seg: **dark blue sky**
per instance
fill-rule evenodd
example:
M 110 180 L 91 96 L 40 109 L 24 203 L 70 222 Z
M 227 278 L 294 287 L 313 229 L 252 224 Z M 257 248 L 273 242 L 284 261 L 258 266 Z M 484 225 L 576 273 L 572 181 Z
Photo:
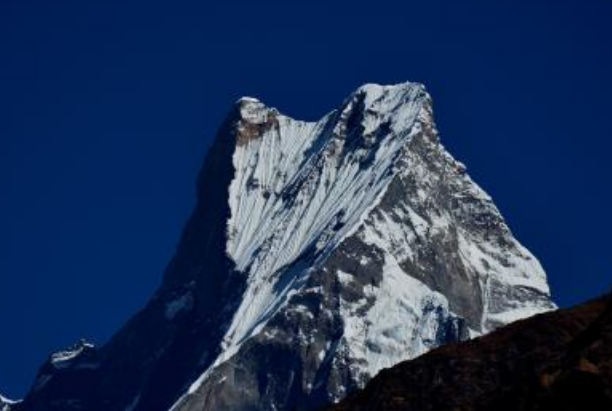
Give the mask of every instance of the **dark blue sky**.
M 253 95 L 297 118 L 315 119 L 338 105 L 347 94 L 363 82 L 393 83 L 408 80 L 424 82 L 432 94 L 443 142 L 495 200 L 517 237 L 539 257 L 547 271 L 555 300 L 564 307 L 604 292 L 610 285 L 610 234 L 612 230 L 611 100 L 612 88 L 612 2 L 606 0 L 494 1 L 313 1 L 46 1 L 2 0 L 0 10 L 0 391 L 16 397 L 23 395 L 48 352 L 70 345 L 82 336 L 101 344 L 152 294 L 171 255 L 194 201 L 194 182 L 208 143 L 232 102 L 241 95 Z

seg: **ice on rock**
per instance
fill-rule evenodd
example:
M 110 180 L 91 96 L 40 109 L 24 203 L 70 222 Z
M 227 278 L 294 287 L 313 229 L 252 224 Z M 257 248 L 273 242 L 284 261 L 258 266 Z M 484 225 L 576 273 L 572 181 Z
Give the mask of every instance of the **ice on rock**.
M 86 351 L 85 350 L 94 348 L 94 345 L 84 340 L 82 340 L 76 344 L 72 347 L 66 350 L 56 352 L 51 355 L 50 359 L 50 363 L 56 368 L 64 368 L 70 366 L 73 360 L 77 358 Z

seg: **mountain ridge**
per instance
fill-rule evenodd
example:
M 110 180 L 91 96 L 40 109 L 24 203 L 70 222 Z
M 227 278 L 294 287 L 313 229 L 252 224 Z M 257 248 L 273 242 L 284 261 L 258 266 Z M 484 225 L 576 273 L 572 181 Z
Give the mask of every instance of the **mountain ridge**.
M 12 407 L 10 406 L 17 404 L 18 402 L 19 401 L 14 401 L 10 399 L 5 397 L 1 394 L 0 395 L 0 411 L 10 411 Z
M 516 241 L 490 197 L 467 176 L 465 166 L 453 159 L 440 143 L 433 118 L 432 100 L 422 85 L 410 82 L 391 86 L 368 84 L 357 89 L 335 110 L 313 123 L 294 120 L 250 97 L 236 101 L 208 153 L 198 179 L 198 200 L 160 287 L 148 304 L 102 348 L 86 347 L 61 368 L 50 361 L 41 368 L 34 387 L 17 410 L 35 411 L 85 409 L 94 411 L 211 410 L 264 410 L 282 408 L 312 409 L 337 401 L 365 384 L 379 370 L 443 344 L 476 336 L 520 318 L 553 308 L 543 269 L 532 255 Z

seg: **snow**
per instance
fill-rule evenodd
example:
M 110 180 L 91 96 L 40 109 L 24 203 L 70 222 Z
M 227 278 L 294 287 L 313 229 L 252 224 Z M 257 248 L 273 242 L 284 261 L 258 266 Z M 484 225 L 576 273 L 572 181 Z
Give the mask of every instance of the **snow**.
M 233 157 L 236 173 L 229 189 L 231 216 L 228 223 L 229 242 L 226 250 L 240 271 L 249 271 L 247 291 L 224 340 L 225 349 L 232 351 L 244 340 L 261 328 L 267 318 L 287 300 L 287 292 L 301 284 L 298 277 L 282 289 L 286 292 L 277 292 L 278 284 L 267 280 L 296 260 L 314 243 L 319 250 L 331 250 L 360 223 L 361 216 L 375 204 L 392 177 L 391 170 L 400 148 L 410 136 L 410 126 L 415 120 L 422 103 L 422 86 L 409 83 L 391 87 L 368 85 L 356 91 L 337 115 L 345 119 L 356 107 L 356 96 L 366 92 L 365 103 L 372 112 L 366 119 L 366 133 L 379 127 L 383 122 L 390 121 L 398 131 L 397 137 L 385 139 L 375 154 L 375 160 L 367 172 L 362 169 L 358 160 L 366 154 L 366 150 L 349 152 L 344 157 L 340 154 L 344 142 L 325 126 L 336 113 L 331 113 L 316 123 L 296 121 L 265 107 L 258 101 L 242 100 L 241 111 L 245 122 L 261 123 L 270 111 L 276 114 L 279 130 L 271 129 L 259 138 L 237 147 Z M 297 192 L 292 192 L 295 201 L 288 207 L 282 194 L 298 186 Z M 338 232 L 330 229 L 340 222 L 345 225 Z M 338 122 L 335 129 L 342 127 L 344 123 Z
M 551 305 L 540 302 L 500 305 L 490 304 L 492 284 L 513 287 L 530 287 L 548 295 L 545 273 L 535 258 L 508 234 L 511 244 L 509 250 L 501 250 L 499 245 L 455 228 L 456 211 L 470 213 L 468 201 L 462 210 L 443 211 L 413 207 L 409 202 L 401 202 L 391 210 L 384 210 L 379 206 L 393 179 L 398 176 L 411 177 L 422 183 L 408 194 L 419 204 L 428 204 L 433 187 L 441 183 L 432 179 L 430 170 L 417 163 L 405 162 L 408 143 L 422 131 L 422 124 L 433 123 L 426 93 L 421 85 L 412 82 L 391 86 L 366 84 L 353 93 L 340 108 L 314 123 L 293 120 L 249 96 L 239 100 L 239 133 L 257 126 L 263 133 L 236 145 L 232 158 L 235 174 L 228 190 L 230 217 L 227 223 L 227 254 L 246 278 L 246 289 L 224 336 L 219 356 L 193 383 L 171 409 L 177 409 L 187 396 L 197 391 L 217 366 L 232 359 L 246 340 L 260 333 L 273 338 L 265 324 L 297 293 L 322 292 L 321 287 L 305 288 L 310 272 L 323 266 L 328 256 L 348 237 L 356 235 L 365 243 L 383 252 L 384 264 L 381 284 L 364 286 L 364 297 L 354 302 L 341 301 L 340 308 L 345 330 L 341 345 L 335 352 L 348 352 L 354 372 L 365 381 L 382 369 L 418 355 L 436 346 L 438 327 L 442 321 L 456 318 L 445 296 L 403 271 L 401 263 L 415 258 L 417 246 L 434 237 L 456 229 L 461 261 L 478 278 L 484 290 L 484 313 L 480 330 L 469 329 L 470 336 L 478 336 L 497 324 L 502 324 L 549 309 Z M 481 201 L 497 214 L 489 196 L 464 174 L 465 168 L 442 149 L 443 160 L 455 167 L 464 191 L 452 195 Z M 351 141 L 346 132 L 348 121 L 356 110 L 363 114 L 359 141 Z M 166 318 L 171 320 L 181 311 L 189 308 L 189 300 L 182 296 L 166 305 Z M 341 287 L 352 287 L 355 273 L 339 270 L 329 275 L 336 275 Z M 365 256 L 358 256 L 356 261 L 364 267 L 371 261 Z M 316 258 L 314 263 L 301 258 L 314 251 Z M 321 351 L 317 356 L 321 362 L 327 351 Z M 297 305 L 290 309 L 307 312 Z
M 52 354 L 50 361 L 52 365 L 56 368 L 64 368 L 69 366 L 71 361 L 76 358 L 87 348 L 94 348 L 93 344 L 82 341 L 74 347 L 67 350 L 57 352 Z
M 354 278 L 352 274 L 346 273 L 341 270 L 338 270 L 337 273 L 338 278 L 340 282 L 342 285 L 346 285 L 350 284 L 353 280 Z
M 258 103 L 260 102 L 257 98 L 246 96 L 242 96 L 237 102 L 238 104 L 249 103 Z
M 0 394 L 0 405 L 5 404 L 15 404 L 21 401 L 17 401 L 9 399 Z
M 342 302 L 341 309 L 342 317 L 345 322 L 343 342 L 343 349 L 349 352 L 354 364 L 354 369 L 366 379 L 377 374 L 381 369 L 389 367 L 401 361 L 413 358 L 436 346 L 436 335 L 439 318 L 422 314 L 426 312 L 433 313 L 442 312 L 444 317 L 452 317 L 447 300 L 443 295 L 432 290 L 421 282 L 408 275 L 402 270 L 394 256 L 385 253 L 382 281 L 379 287 L 367 286 L 366 296 L 374 303 L 364 316 L 358 314 L 358 310 L 364 306 L 366 301 L 359 301 L 355 303 Z M 380 247 L 386 241 L 370 232 L 370 241 L 376 242 Z
M 489 332 L 499 324 L 505 324 L 555 308 L 554 304 L 547 302 L 543 304 L 541 300 L 531 300 L 523 301 L 515 307 L 504 305 L 502 311 L 493 309 L 489 302 L 496 297 L 490 294 L 490 281 L 495 281 L 499 284 L 504 284 L 508 288 L 526 287 L 537 290 L 543 295 L 548 295 L 549 289 L 544 271 L 537 259 L 533 256 L 514 239 L 513 246 L 519 251 L 518 255 L 513 253 L 505 252 L 489 243 L 484 242 L 478 243 L 469 240 L 469 235 L 465 234 L 458 237 L 461 256 L 466 265 L 475 267 L 476 271 L 487 273 L 482 281 L 485 292 L 484 304 L 485 304 L 481 327 L 483 333 Z
M 237 129 L 242 130 L 249 124 L 264 124 L 272 115 L 279 125 L 264 132 L 262 136 L 237 146 L 233 155 L 235 175 L 228 192 L 231 214 L 227 226 L 228 235 L 227 254 L 235 261 L 237 270 L 247 272 L 247 288 L 222 343 L 222 352 L 216 360 L 190 387 L 186 395 L 195 392 L 214 368 L 234 355 L 245 340 L 261 331 L 270 317 L 281 308 L 298 289 L 303 289 L 310 268 L 295 263 L 311 246 L 319 250 L 320 257 L 315 266 L 323 262 L 328 253 L 361 224 L 363 215 L 376 205 L 393 175 L 392 170 L 401 148 L 412 137 L 411 128 L 426 97 L 422 86 L 415 83 L 405 83 L 394 86 L 365 85 L 346 99 L 341 109 L 330 113 L 317 122 L 297 121 L 266 107 L 257 99 L 243 98 L 238 101 L 242 120 Z M 387 122 L 395 133 L 392 138 L 384 138 L 373 155 L 373 161 L 366 171 L 359 163 L 371 154 L 368 149 L 344 150 L 345 139 L 341 137 L 348 118 L 357 107 L 360 96 L 368 108 L 364 122 L 366 135 Z M 292 272 L 284 272 L 288 266 Z M 336 126 L 330 130 L 332 121 Z
M 7 398 L 0 394 L 0 411 L 9 411 L 13 408 L 11 406 L 23 402 L 20 400 L 12 400 L 8 398 Z

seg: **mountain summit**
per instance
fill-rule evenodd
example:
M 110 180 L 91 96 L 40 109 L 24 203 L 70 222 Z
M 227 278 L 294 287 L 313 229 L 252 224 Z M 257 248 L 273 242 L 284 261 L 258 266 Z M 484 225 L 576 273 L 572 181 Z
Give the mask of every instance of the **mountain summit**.
M 453 159 L 440 143 L 433 118 L 431 99 L 421 84 L 405 83 L 389 86 L 366 84 L 351 94 L 340 107 L 316 122 L 296 121 L 252 98 L 242 98 L 234 105 L 208 153 L 198 183 L 198 202 L 160 287 L 146 307 L 134 316 L 107 344 L 98 349 L 84 342 L 53 356 L 43 366 L 29 395 L 13 409 L 20 411 L 81 410 L 93 411 L 312 410 L 339 400 L 364 385 L 379 371 L 441 345 L 481 335 L 515 320 L 553 308 L 544 271 L 536 259 L 516 241 L 490 197 L 467 176 L 465 166 Z

